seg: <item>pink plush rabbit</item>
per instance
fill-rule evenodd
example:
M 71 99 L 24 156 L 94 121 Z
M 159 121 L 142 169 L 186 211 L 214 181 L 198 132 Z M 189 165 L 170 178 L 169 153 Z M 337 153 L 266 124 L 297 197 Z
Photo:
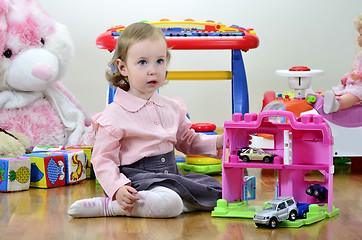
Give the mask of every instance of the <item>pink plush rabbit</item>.
M 59 81 L 64 74 L 73 54 L 73 44 L 66 27 L 56 22 L 36 0 L 0 0 L 0 45 L 2 53 L 0 57 L 0 127 L 6 130 L 11 130 L 25 134 L 29 138 L 32 147 L 40 145 L 60 145 L 69 146 L 92 143 L 92 130 L 88 127 L 90 123 L 89 119 L 80 106 L 76 99 Z

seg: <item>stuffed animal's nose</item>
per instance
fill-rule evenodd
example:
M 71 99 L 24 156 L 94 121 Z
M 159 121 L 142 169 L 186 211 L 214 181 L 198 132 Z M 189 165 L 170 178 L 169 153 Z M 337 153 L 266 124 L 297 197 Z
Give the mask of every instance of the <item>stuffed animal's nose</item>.
M 50 65 L 46 63 L 41 63 L 43 64 L 38 64 L 33 67 L 31 71 L 31 74 L 35 77 L 42 80 L 47 81 L 49 81 L 51 78 L 53 74 L 53 71 Z

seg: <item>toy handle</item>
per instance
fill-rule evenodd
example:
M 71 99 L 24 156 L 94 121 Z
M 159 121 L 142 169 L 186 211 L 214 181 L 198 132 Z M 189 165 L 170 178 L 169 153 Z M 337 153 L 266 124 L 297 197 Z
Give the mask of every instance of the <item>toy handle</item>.
M 288 118 L 290 122 L 294 121 L 295 123 L 296 119 L 295 115 L 291 112 L 287 111 L 273 110 L 266 110 L 268 111 L 264 111 L 259 114 L 259 118 L 262 119 L 268 117 L 284 117 Z

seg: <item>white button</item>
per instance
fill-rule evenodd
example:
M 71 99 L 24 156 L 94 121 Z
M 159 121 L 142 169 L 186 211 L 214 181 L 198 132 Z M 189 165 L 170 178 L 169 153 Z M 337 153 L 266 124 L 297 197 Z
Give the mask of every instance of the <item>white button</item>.
M 158 125 L 159 123 L 156 119 L 154 122 L 155 125 Z
M 167 160 L 165 158 L 161 158 L 161 162 L 165 162 Z
M 167 174 L 168 174 L 168 170 L 165 170 L 164 173 Z

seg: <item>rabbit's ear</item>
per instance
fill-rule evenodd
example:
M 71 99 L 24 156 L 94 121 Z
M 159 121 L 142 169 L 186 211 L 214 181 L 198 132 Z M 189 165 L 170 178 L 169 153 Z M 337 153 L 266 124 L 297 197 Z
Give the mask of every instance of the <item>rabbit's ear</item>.
M 3 52 L 5 51 L 4 47 L 5 43 L 7 28 L 7 18 L 9 2 L 8 0 L 0 0 L 0 51 L 1 51 L 0 55 L 3 56 Z

